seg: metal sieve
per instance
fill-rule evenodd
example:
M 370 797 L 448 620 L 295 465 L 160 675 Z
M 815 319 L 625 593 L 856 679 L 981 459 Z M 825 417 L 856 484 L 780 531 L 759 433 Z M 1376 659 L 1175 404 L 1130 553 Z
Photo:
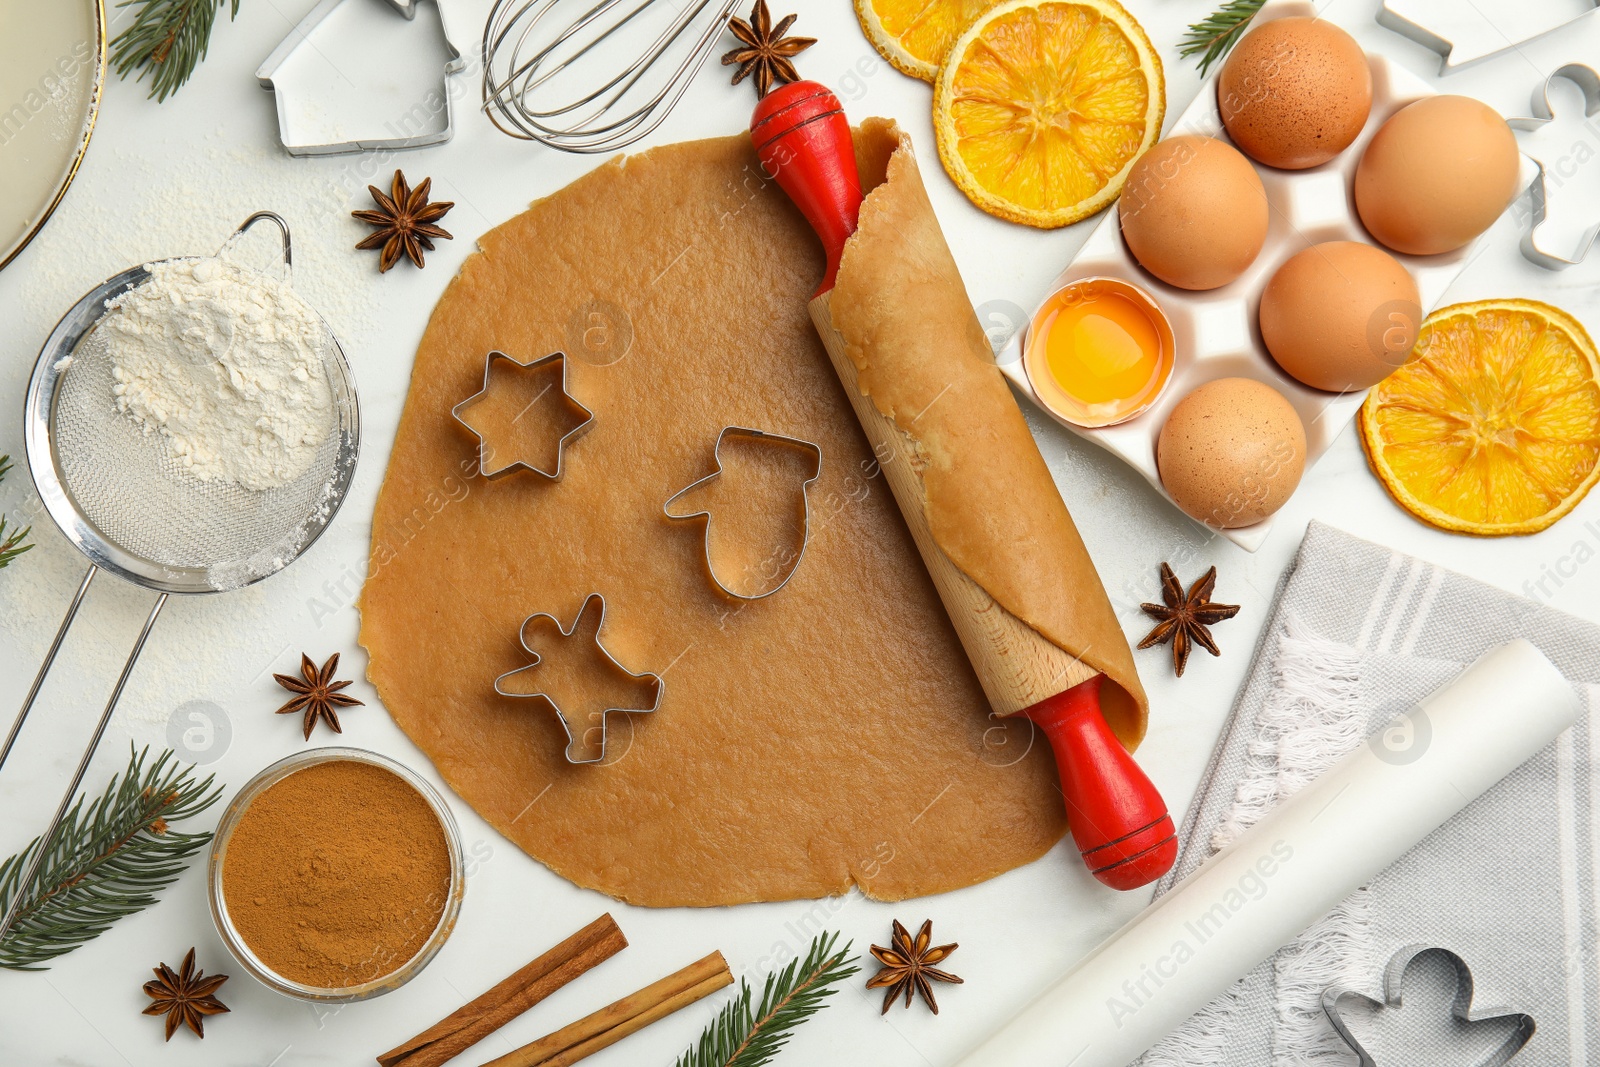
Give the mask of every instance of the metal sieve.
M 46 340 L 31 377 L 25 403 L 25 445 L 30 472 L 46 511 L 91 565 L 74 596 L 0 752 L 2 768 L 92 581 L 102 569 L 160 594 L 122 670 L 82 759 L 0 925 L 0 938 L 10 929 L 50 841 L 78 788 L 146 640 L 169 594 L 215 593 L 255 583 L 287 567 L 315 541 L 336 514 L 353 477 L 359 445 L 359 409 L 354 381 L 342 350 L 327 323 L 321 355 L 333 404 L 333 426 L 309 469 L 287 485 L 255 492 L 226 482 L 200 480 L 184 472 L 160 434 L 148 433 L 115 406 L 112 350 L 96 329 L 110 301 L 150 278 L 148 267 L 139 265 L 113 277 L 83 296 L 64 316 Z M 246 219 L 223 249 L 261 220 L 273 222 L 282 233 L 284 269 L 291 265 L 291 237 L 287 222 L 272 212 L 259 212 Z

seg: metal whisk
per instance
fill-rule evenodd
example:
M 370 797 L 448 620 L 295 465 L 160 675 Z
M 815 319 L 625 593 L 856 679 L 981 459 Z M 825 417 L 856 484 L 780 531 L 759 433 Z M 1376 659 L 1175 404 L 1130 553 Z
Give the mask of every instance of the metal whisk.
M 572 153 L 607 153 L 617 151 L 650 134 L 664 121 L 712 50 L 737 0 L 692 0 L 679 11 L 676 3 L 643 0 L 496 0 L 487 22 L 483 42 L 483 111 L 506 134 Z M 663 82 L 655 70 L 672 66 L 677 64 Z M 560 21 L 558 8 L 572 15 L 570 21 Z

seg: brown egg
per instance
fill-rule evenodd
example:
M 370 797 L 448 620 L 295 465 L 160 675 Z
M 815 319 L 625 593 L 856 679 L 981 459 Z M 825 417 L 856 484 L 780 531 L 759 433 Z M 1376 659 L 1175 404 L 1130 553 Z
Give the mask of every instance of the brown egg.
M 1410 359 L 1422 317 L 1420 295 L 1412 277 L 1393 256 L 1371 245 L 1358 242 L 1327 242 L 1302 251 L 1282 265 L 1263 289 L 1258 319 L 1265 346 L 1285 372 L 1312 388 L 1338 392 L 1369 388 Z
M 1289 401 L 1271 386 L 1253 379 L 1227 378 L 1210 382 L 1189 393 L 1172 410 L 1158 438 L 1157 461 L 1162 484 L 1181 508 L 1192 517 L 1213 527 L 1234 528 L 1255 524 L 1281 508 L 1297 486 L 1304 469 L 1306 446 L 1303 422 Z
M 1262 248 L 1268 229 L 1268 206 L 1262 182 L 1250 162 L 1234 148 L 1209 136 L 1183 135 L 1168 138 L 1147 151 L 1132 167 L 1119 204 L 1122 233 L 1136 260 L 1159 279 L 1182 289 L 1209 290 L 1230 283 L 1248 268 Z
M 1372 103 L 1371 71 L 1361 47 L 1348 33 L 1328 21 L 1306 17 L 1286 17 L 1262 24 L 1241 39 L 1228 58 L 1218 80 L 1218 107 L 1229 135 L 1242 151 L 1262 163 L 1284 169 L 1306 169 L 1329 161 L 1351 144 L 1365 125 Z
M 1353 185 L 1357 210 L 1369 232 L 1384 245 L 1403 253 L 1425 255 L 1447 252 L 1465 246 L 1490 227 L 1517 195 L 1520 164 L 1518 144 L 1506 121 L 1489 106 L 1469 97 L 1442 95 L 1420 100 L 1400 110 L 1384 123 L 1362 155 Z

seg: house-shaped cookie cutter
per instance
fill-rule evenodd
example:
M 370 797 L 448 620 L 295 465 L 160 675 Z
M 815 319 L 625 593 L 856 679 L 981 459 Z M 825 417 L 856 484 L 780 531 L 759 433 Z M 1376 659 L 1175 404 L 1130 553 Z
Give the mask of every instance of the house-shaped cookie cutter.
M 1586 204 L 1591 221 L 1575 241 L 1565 242 L 1566 247 L 1560 247 L 1557 235 L 1551 233 L 1548 216 L 1549 199 L 1560 186 L 1552 181 L 1550 168 L 1560 166 L 1563 161 L 1530 156 L 1538 166 L 1538 177 L 1532 186 L 1530 227 L 1522 242 L 1522 251 L 1529 260 L 1547 269 L 1558 270 L 1573 266 L 1584 259 L 1600 234 L 1600 208 L 1578 190 L 1561 193 L 1563 201 L 1571 196 L 1574 207 Z M 1507 120 L 1515 130 L 1537 131 L 1554 120 L 1554 111 L 1550 100 L 1552 86 L 1559 78 L 1571 81 L 1582 91 L 1587 129 L 1600 135 L 1600 74 L 1595 67 L 1580 63 L 1569 63 L 1555 70 L 1535 92 L 1532 104 L 1535 116 Z
M 447 55 L 438 96 L 425 98 L 426 103 L 442 109 L 442 126 L 414 130 L 407 128 L 415 109 L 423 104 L 413 94 L 397 93 L 378 113 L 365 115 L 345 113 L 325 129 L 337 129 L 340 135 L 326 140 L 308 140 L 296 118 L 299 109 L 339 112 L 343 104 L 315 98 L 316 87 L 301 84 L 286 67 L 305 49 L 328 59 L 349 52 L 358 42 L 328 38 L 334 13 L 347 3 L 364 8 L 373 7 L 372 0 L 322 0 L 274 50 L 256 72 L 262 87 L 274 92 L 281 141 L 291 155 L 305 156 L 416 148 L 447 142 L 453 135 L 452 98 L 448 78 L 466 68 L 465 36 L 459 31 L 465 17 L 457 7 L 461 0 L 436 0 Z M 389 6 L 406 20 L 414 20 L 421 0 L 387 0 Z M 390 18 L 382 9 L 374 8 L 377 18 Z
M 1475 3 L 1468 0 L 1385 0 L 1376 20 L 1382 25 L 1441 55 L 1441 73 L 1449 73 L 1516 47 L 1591 15 L 1599 0 L 1585 0 L 1592 9 L 1573 14 L 1570 4 L 1541 0 L 1531 3 Z

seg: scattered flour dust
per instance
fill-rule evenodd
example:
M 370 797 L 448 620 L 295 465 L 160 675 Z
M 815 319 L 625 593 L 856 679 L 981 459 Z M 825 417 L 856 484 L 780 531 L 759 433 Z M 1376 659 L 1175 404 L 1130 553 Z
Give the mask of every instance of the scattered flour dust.
M 267 490 L 291 483 L 311 467 L 333 426 L 333 402 L 325 371 L 326 327 L 314 311 L 283 281 L 215 257 L 173 260 L 149 265 L 150 279 L 107 303 L 108 312 L 97 327 L 110 345 L 117 408 L 141 425 L 146 434 L 159 433 L 184 471 L 201 481 L 227 481 L 250 490 Z

